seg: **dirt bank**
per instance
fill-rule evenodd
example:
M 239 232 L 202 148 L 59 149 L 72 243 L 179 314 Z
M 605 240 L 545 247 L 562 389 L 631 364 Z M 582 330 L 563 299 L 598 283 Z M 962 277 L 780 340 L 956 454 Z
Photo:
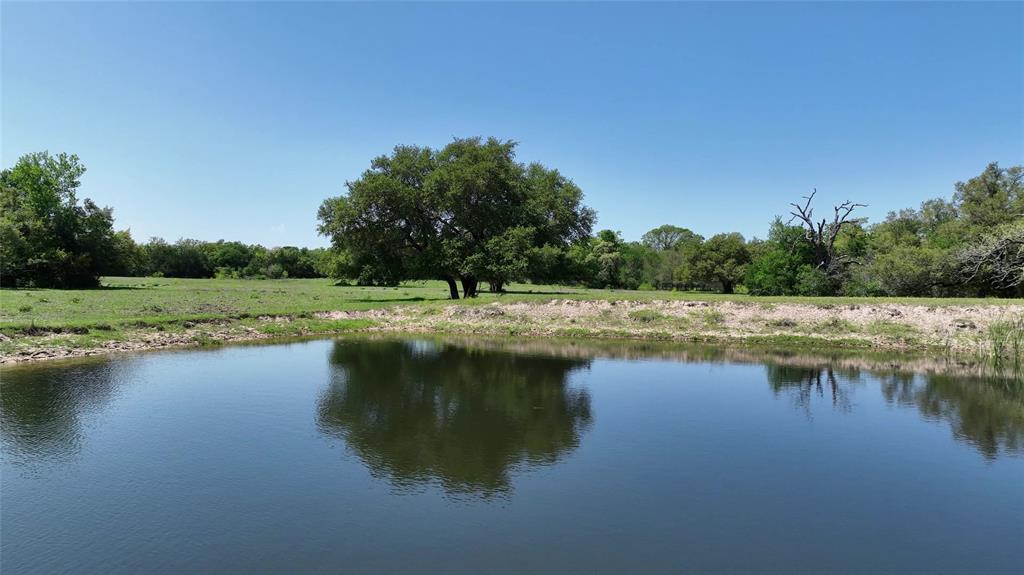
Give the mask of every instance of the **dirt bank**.
M 829 305 L 681 301 L 599 301 L 553 300 L 549 302 L 427 307 L 409 307 L 359 312 L 331 312 L 322 316 L 335 319 L 367 318 L 374 321 L 378 330 L 478 333 L 513 335 L 585 337 L 619 337 L 641 339 L 704 341 L 790 341 L 894 349 L 923 349 L 940 348 L 963 352 L 974 352 L 989 345 L 993 327 L 1024 326 L 1024 305 L 992 306 L 921 306 L 897 304 L 875 304 Z
M 708 342 L 927 351 L 969 355 L 1019 354 L 1024 337 L 1024 305 L 936 306 L 883 303 L 836 305 L 677 301 L 588 301 L 558 299 L 540 302 L 403 305 L 365 311 L 329 311 L 302 318 L 286 316 L 264 316 L 243 321 L 228 320 L 190 325 L 175 331 L 156 331 L 142 328 L 120 334 L 117 340 L 107 341 L 94 334 L 72 343 L 62 334 L 16 337 L 0 356 L 0 363 L 15 363 L 153 349 L 268 339 L 285 336 L 330 335 L 355 331 L 578 338 L 623 338 L 645 340 Z

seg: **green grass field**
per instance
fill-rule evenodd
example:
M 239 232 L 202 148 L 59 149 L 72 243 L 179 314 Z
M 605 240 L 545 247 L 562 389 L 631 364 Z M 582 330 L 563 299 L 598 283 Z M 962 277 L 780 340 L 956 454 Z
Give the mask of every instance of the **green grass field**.
M 338 310 L 363 310 L 400 304 L 423 305 L 450 304 L 445 283 L 437 281 L 411 282 L 393 288 L 338 285 L 327 279 L 248 280 L 214 279 L 131 278 L 112 277 L 103 279 L 103 288 L 87 290 L 0 289 L 0 331 L 9 335 L 26 329 L 116 327 L 138 324 L 157 325 L 193 320 L 237 319 L 263 315 L 295 315 Z M 956 298 L 944 299 L 932 298 L 760 297 L 692 292 L 599 290 L 572 287 L 513 284 L 505 294 L 482 293 L 478 298 L 458 301 L 463 305 L 562 298 L 593 300 L 637 300 L 668 299 L 770 303 L 802 303 L 818 305 L 869 303 L 894 303 L 936 306 L 957 305 L 997 305 L 1020 304 L 1022 300 Z

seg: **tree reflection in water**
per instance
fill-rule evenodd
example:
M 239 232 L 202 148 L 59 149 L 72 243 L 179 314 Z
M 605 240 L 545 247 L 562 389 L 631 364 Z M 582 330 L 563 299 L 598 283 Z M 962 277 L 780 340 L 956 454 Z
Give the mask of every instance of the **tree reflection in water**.
M 398 488 L 413 488 L 437 480 L 448 493 L 490 497 L 510 491 L 510 476 L 517 468 L 554 463 L 578 446 L 581 434 L 591 423 L 590 399 L 586 391 L 566 385 L 569 374 L 590 364 L 590 359 L 527 355 L 413 341 L 337 341 L 333 349 L 331 382 L 319 401 L 319 425 L 323 433 L 343 438 L 375 475 L 386 477 Z
M 887 400 L 898 405 L 914 406 L 926 417 L 949 422 L 955 437 L 972 445 L 987 458 L 994 459 L 1002 452 L 1024 454 L 1024 386 L 1021 382 L 1002 379 L 975 379 L 936 374 L 915 377 L 908 374 L 893 374 L 880 377 L 883 393 Z
M 986 458 L 994 459 L 1002 453 L 1024 454 L 1024 385 L 1018 380 L 996 377 L 978 377 L 942 374 L 915 374 L 899 372 L 882 373 L 872 372 L 873 377 L 880 385 L 882 394 L 887 403 L 917 409 L 924 418 L 947 422 L 951 426 L 954 437 L 973 446 Z M 767 381 L 777 395 L 790 395 L 797 406 L 810 416 L 812 394 L 821 397 L 830 395 L 833 407 L 842 410 L 851 410 L 850 391 L 865 382 L 860 370 L 766 364 Z
M 837 377 L 833 367 L 817 368 L 810 368 L 771 364 L 766 364 L 767 379 L 776 395 L 788 392 L 792 394 L 795 404 L 811 417 L 811 400 L 813 395 L 823 398 L 826 393 L 830 396 L 832 407 L 844 411 L 850 410 L 849 385 L 841 385 Z
M 117 391 L 118 381 L 128 363 L 101 360 L 84 362 L 76 365 L 46 365 L 18 368 L 4 372 L 0 386 L 0 442 L 5 453 L 22 462 L 49 459 L 61 459 L 78 452 L 81 447 L 83 418 L 105 408 Z

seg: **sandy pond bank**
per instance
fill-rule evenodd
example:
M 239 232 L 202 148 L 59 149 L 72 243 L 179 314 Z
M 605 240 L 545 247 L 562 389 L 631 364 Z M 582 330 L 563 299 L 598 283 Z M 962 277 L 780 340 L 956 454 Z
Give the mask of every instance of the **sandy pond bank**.
M 168 331 L 139 328 L 108 342 L 100 339 L 68 345 L 63 334 L 26 336 L 0 355 L 0 363 L 16 363 L 130 351 L 268 339 L 286 336 L 330 335 L 355 331 L 578 338 L 614 338 L 648 340 L 929 351 L 965 354 L 992 354 L 994 332 L 1024 328 L 1024 305 L 933 306 L 885 303 L 873 304 L 821 304 L 678 301 L 588 301 L 557 299 L 549 301 L 486 304 L 402 305 L 363 311 L 327 311 L 304 317 L 276 316 L 182 324 L 181 329 Z M 1015 353 L 1011 345 L 1004 342 L 1002 353 Z

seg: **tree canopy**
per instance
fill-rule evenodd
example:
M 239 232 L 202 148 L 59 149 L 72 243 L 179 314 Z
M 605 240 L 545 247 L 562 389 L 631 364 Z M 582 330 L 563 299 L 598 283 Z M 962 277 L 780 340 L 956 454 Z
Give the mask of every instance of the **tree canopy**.
M 115 244 L 112 209 L 100 207 L 90 200 L 78 201 L 77 192 L 85 168 L 76 155 L 40 153 L 23 155 L 13 167 L 0 172 L 0 280 L 4 286 L 24 286 L 78 288 L 98 285 L 99 276 L 114 266 Z
M 475 296 L 480 281 L 486 281 L 498 291 L 505 283 L 544 272 L 535 264 L 551 258 L 544 250 L 563 250 L 588 238 L 596 214 L 582 204 L 582 191 L 571 180 L 539 164 L 524 165 L 515 160 L 515 142 L 493 139 L 457 139 L 440 150 L 410 146 L 397 146 L 391 155 L 377 157 L 359 179 L 347 183 L 348 193 L 325 201 L 319 209 L 320 232 L 330 237 L 335 247 L 350 254 L 351 274 L 363 283 L 393 285 L 403 280 L 434 278 L 448 282 L 452 298 L 458 298 L 457 282 L 461 282 L 464 296 Z

